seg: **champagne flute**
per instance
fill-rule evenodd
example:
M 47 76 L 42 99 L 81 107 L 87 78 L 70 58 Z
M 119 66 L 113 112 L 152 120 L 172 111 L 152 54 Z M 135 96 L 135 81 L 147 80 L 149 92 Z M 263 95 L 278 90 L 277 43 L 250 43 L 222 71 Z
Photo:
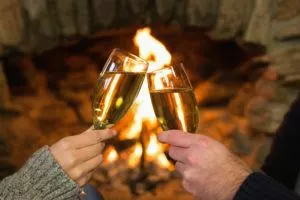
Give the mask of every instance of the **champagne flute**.
M 163 130 L 179 129 L 188 132 L 193 133 L 197 132 L 199 121 L 199 113 L 193 89 L 189 80 L 186 72 L 182 63 L 170 66 L 159 70 L 157 70 L 147 74 L 147 78 L 151 99 L 155 114 Z
M 112 127 L 115 123 L 123 117 L 131 106 L 136 97 L 139 92 L 145 78 L 148 67 L 148 63 L 144 60 L 128 52 L 124 51 L 120 49 L 114 49 L 110 55 L 99 77 L 93 96 L 93 124 L 95 129 L 103 129 Z

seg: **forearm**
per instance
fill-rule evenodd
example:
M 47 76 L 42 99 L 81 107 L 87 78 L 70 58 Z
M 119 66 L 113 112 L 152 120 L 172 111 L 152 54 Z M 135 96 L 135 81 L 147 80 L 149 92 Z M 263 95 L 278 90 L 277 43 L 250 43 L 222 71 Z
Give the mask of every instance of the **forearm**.
M 299 133 L 300 129 L 300 96 L 292 106 L 290 110 L 286 116 L 274 139 L 271 151 L 266 160 L 262 168 L 265 173 L 283 184 L 290 189 L 294 189 L 296 180 L 299 172 L 300 166 L 300 160 L 297 159 L 300 153 L 300 145 L 299 147 L 300 135 Z
M 271 178 L 261 173 L 256 172 L 251 174 L 248 177 L 241 186 L 238 191 L 234 199 L 235 200 L 299 200 L 300 198 L 300 197 L 295 194 L 291 191 Z
M 66 175 L 52 156 L 48 149 L 48 147 L 44 147 L 33 155 L 21 169 L 16 173 L 4 179 L 0 183 L 0 199 L 11 200 L 34 200 L 71 199 L 73 200 L 77 198 L 78 194 L 78 187 L 76 183 L 70 179 Z

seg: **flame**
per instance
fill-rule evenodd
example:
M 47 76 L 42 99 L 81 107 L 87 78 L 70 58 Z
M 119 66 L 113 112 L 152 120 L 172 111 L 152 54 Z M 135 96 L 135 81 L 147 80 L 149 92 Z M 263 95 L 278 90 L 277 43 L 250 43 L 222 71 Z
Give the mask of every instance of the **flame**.
M 163 44 L 151 35 L 151 28 L 144 28 L 138 30 L 134 38 L 134 42 L 139 49 L 139 56 L 144 59 L 146 59 L 149 63 L 149 67 L 148 71 L 151 71 L 163 68 L 166 64 L 167 65 L 171 63 L 171 55 Z M 141 119 L 146 119 L 152 123 L 156 123 L 156 117 L 152 107 L 150 95 L 148 89 L 148 85 L 146 80 L 145 80 L 140 91 L 139 95 L 137 96 L 136 101 L 140 105 L 136 112 L 136 118 Z
M 109 146 L 104 154 L 105 160 L 105 162 L 103 163 L 107 164 L 115 162 L 117 159 L 118 161 L 119 156 L 117 152 L 113 146 Z
M 133 151 L 130 155 L 128 159 L 128 163 L 129 167 L 134 168 L 140 163 L 140 161 L 142 154 L 143 151 L 142 146 L 140 143 L 138 143 L 134 146 Z
M 139 49 L 139 56 L 142 58 L 147 60 L 149 64 L 149 68 L 148 71 L 158 70 L 171 63 L 171 55 L 165 46 L 158 40 L 152 36 L 150 28 L 145 28 L 138 30 L 134 38 L 134 42 Z M 154 112 L 152 106 L 150 95 L 149 93 L 147 81 L 145 80 L 138 96 L 135 103 L 139 105 L 136 111 L 134 121 L 140 123 L 136 123 L 132 126 L 137 126 L 134 129 L 142 128 L 143 121 L 147 121 L 149 123 L 154 126 L 158 123 Z M 146 148 L 146 159 L 149 161 L 153 161 L 157 163 L 160 167 L 165 168 L 172 170 L 172 164 L 168 160 L 164 154 L 164 149 L 163 145 L 159 143 L 155 134 L 151 133 L 148 145 Z M 133 162 L 133 157 L 139 157 L 138 162 L 142 154 L 142 146 L 140 145 L 135 147 L 136 156 L 132 156 L 132 160 L 128 160 L 133 164 L 136 164 L 137 161 Z
M 131 125 L 120 133 L 120 137 L 119 135 L 120 140 L 133 139 L 137 138 L 139 137 L 142 130 L 142 124 L 141 120 L 136 117 L 135 118 Z
M 172 63 L 171 62 L 171 55 L 163 44 L 151 35 L 151 29 L 149 28 L 144 28 L 139 30 L 138 30 L 136 35 L 134 39 L 134 43 L 139 47 L 139 56 L 147 60 L 150 64 L 150 71 L 162 68 L 164 65 Z M 151 61 L 151 58 L 153 58 L 153 61 Z
M 175 170 L 174 169 L 174 166 L 170 164 L 170 163 L 166 156 L 164 156 L 166 155 L 162 153 L 158 155 L 156 161 L 159 166 L 163 168 L 168 169 L 171 171 Z
M 153 159 L 157 156 L 157 154 L 162 152 L 162 148 L 163 149 L 161 144 L 159 143 L 158 142 L 157 138 L 155 134 L 151 134 L 150 136 L 149 143 L 146 150 L 146 154 L 148 158 L 152 160 Z

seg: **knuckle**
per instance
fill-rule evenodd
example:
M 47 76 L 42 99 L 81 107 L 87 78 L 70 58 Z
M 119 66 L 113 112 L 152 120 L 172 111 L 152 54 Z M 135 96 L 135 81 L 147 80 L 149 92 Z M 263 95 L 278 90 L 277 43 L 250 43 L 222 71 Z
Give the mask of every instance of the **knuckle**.
M 174 150 L 175 151 L 174 149 L 175 148 L 171 146 L 169 149 L 169 156 L 173 158 L 175 154 Z
M 188 172 L 186 171 L 182 173 L 182 174 L 185 180 L 186 178 L 187 180 L 188 174 Z
M 188 171 L 184 171 L 183 174 L 183 176 L 185 181 L 191 181 L 192 177 L 191 173 L 187 170 Z
M 192 164 L 196 164 L 196 159 L 194 155 L 190 154 L 188 154 L 186 158 L 188 162 L 188 163 Z
M 68 161 L 67 162 L 69 166 L 75 166 L 77 162 L 77 158 L 73 156 L 69 156 Z
M 62 139 L 60 143 L 62 148 L 65 149 L 70 149 L 71 147 L 71 140 L 70 142 L 71 138 L 69 137 L 65 137 L 67 138 Z
M 182 174 L 183 174 L 184 170 L 183 172 L 182 164 L 178 162 L 177 163 L 176 161 L 175 166 L 176 171 Z
M 102 142 L 103 138 L 103 133 L 98 134 L 100 133 L 93 133 L 95 134 L 94 139 L 95 137 L 96 142 Z
M 82 177 L 84 174 L 83 170 L 76 168 L 78 169 L 74 169 L 72 175 L 74 178 L 74 179 L 78 179 Z
M 169 134 L 171 133 L 167 134 L 166 139 L 167 141 L 171 142 L 175 140 L 176 140 L 176 139 L 175 135 L 177 134 Z
M 197 135 L 196 136 L 197 140 L 196 138 L 197 144 L 198 145 L 202 145 L 200 146 L 205 147 L 209 146 L 210 142 L 211 142 L 211 138 L 210 138 L 206 136 L 205 136 L 201 135 L 203 136 Z

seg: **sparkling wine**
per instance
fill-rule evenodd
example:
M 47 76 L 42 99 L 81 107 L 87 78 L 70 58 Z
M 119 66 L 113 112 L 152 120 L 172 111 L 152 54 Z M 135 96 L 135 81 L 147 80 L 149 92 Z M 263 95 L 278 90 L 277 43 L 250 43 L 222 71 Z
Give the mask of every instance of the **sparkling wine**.
M 151 99 L 156 116 L 163 129 L 166 130 L 177 129 L 192 133 L 196 132 L 198 127 L 199 120 L 199 116 L 198 109 L 195 97 L 192 89 L 166 89 L 162 90 L 155 90 L 150 92 Z
M 145 77 L 145 73 L 125 72 L 106 72 L 99 80 L 96 88 L 95 95 L 93 101 L 93 124 L 96 129 L 103 129 L 112 126 L 120 119 L 124 116 L 132 104 L 136 97 L 142 85 L 143 81 Z

